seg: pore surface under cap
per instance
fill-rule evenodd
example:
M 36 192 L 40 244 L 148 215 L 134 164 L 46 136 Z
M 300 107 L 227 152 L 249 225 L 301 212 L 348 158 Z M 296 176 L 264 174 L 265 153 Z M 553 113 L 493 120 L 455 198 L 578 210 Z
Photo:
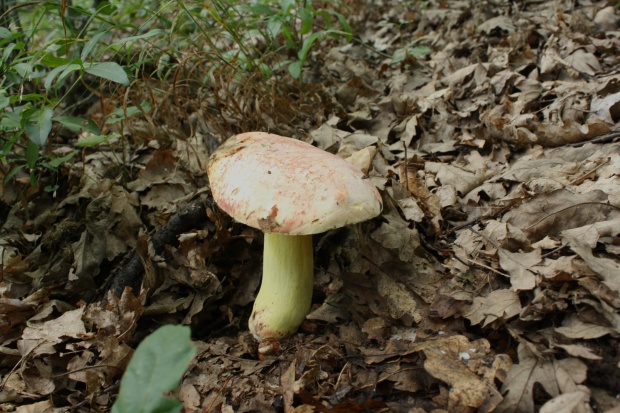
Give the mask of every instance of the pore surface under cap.
M 260 132 L 248 132 L 231 137 L 212 154 L 208 161 L 207 170 L 214 199 L 223 210 L 240 222 L 267 232 L 295 235 L 312 234 L 363 221 L 379 215 L 382 208 L 381 198 L 377 190 L 359 169 L 340 158 L 306 143 L 277 135 Z

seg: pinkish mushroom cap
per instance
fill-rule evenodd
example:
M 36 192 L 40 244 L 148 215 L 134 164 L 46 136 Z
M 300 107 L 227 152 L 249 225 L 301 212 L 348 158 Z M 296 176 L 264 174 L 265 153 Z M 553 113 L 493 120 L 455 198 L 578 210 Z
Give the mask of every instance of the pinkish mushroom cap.
M 231 137 L 208 159 L 207 170 L 214 199 L 223 210 L 240 222 L 268 233 L 299 235 L 313 234 L 367 220 L 381 213 L 382 205 L 380 194 L 370 180 L 365 178 L 363 172 L 339 157 L 297 140 L 263 132 L 248 132 Z

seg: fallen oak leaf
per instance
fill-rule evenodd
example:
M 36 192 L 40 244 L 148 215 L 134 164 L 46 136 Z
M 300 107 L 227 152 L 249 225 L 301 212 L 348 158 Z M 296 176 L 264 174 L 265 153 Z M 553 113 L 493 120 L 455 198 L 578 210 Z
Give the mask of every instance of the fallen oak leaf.
M 595 224 L 564 231 L 562 233 L 563 238 L 567 241 L 573 251 L 582 258 L 590 269 L 600 275 L 604 284 L 615 292 L 620 293 L 620 282 L 617 275 L 620 270 L 620 266 L 616 260 L 610 258 L 598 257 L 593 254 L 592 250 L 598 241 L 600 235 L 617 236 L 620 226 L 620 220 L 616 219 Z M 613 231 L 608 230 L 613 227 Z
M 586 193 L 576 194 L 564 189 L 560 189 L 549 193 L 537 195 L 529 201 L 513 209 L 504 215 L 502 220 L 519 228 L 529 237 L 531 242 L 536 242 L 547 236 L 558 236 L 563 231 L 588 225 L 606 220 L 610 210 L 614 207 L 607 203 L 609 197 L 604 191 L 594 190 Z
M 587 373 L 586 364 L 575 358 L 558 359 L 547 360 L 536 357 L 524 344 L 520 344 L 518 349 L 519 363 L 512 366 L 501 389 L 504 399 L 495 411 L 496 413 L 531 412 L 535 411 L 534 401 L 533 397 L 535 384 L 540 384 L 549 395 L 554 398 L 562 394 L 575 392 L 584 386 L 577 386 L 586 379 Z M 581 407 L 588 409 L 587 400 L 581 401 Z
M 519 314 L 521 310 L 521 305 L 517 293 L 508 289 L 492 291 L 487 297 L 476 297 L 471 305 L 464 307 L 463 316 L 469 319 L 472 324 L 479 324 L 483 322 L 483 327 L 499 319 L 501 319 L 505 321 Z
M 570 339 L 594 339 L 613 333 L 613 329 L 600 325 L 592 323 L 587 323 L 580 320 L 573 314 L 571 314 L 562 321 L 562 326 L 554 329 L 557 332 Z
M 565 393 L 555 397 L 544 404 L 539 411 L 539 413 L 561 413 L 584 412 L 590 412 L 593 410 L 591 409 L 584 410 L 582 407 L 588 400 L 590 396 L 590 391 L 586 388 L 581 388 L 575 392 Z
M 518 291 L 527 290 L 531 290 L 535 288 L 539 281 L 538 276 L 530 269 L 542 261 L 541 252 L 539 248 L 527 253 L 513 253 L 503 249 L 498 250 L 500 261 L 499 259 L 500 266 L 510 274 L 510 280 L 513 290 Z
M 24 329 L 21 340 L 18 341 L 18 348 L 22 356 L 30 355 L 51 354 L 57 353 L 53 346 L 62 342 L 64 338 L 79 338 L 86 335 L 86 330 L 82 318 L 84 311 L 84 306 L 73 310 L 67 311 L 57 318 L 46 321 L 42 323 L 33 323 Z

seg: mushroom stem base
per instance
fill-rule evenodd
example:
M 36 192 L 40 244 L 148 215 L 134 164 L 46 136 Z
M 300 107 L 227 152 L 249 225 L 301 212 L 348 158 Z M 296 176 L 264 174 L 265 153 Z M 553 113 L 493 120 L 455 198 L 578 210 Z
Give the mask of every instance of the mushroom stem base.
M 311 306 L 314 274 L 312 235 L 284 235 L 265 232 L 264 243 L 263 279 L 249 322 L 249 329 L 257 340 L 261 341 L 266 339 L 277 340 L 295 333 L 309 311 Z

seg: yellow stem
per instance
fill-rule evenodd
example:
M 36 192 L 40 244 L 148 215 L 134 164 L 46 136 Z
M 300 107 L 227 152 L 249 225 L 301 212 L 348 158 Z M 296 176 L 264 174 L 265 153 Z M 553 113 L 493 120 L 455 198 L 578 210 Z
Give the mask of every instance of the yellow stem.
M 314 274 L 313 265 L 312 235 L 285 235 L 270 233 L 265 233 L 264 241 L 263 274 L 262 283 L 253 308 L 249 323 L 250 330 L 259 341 L 266 339 L 278 340 L 295 333 L 309 311 L 311 306 Z

